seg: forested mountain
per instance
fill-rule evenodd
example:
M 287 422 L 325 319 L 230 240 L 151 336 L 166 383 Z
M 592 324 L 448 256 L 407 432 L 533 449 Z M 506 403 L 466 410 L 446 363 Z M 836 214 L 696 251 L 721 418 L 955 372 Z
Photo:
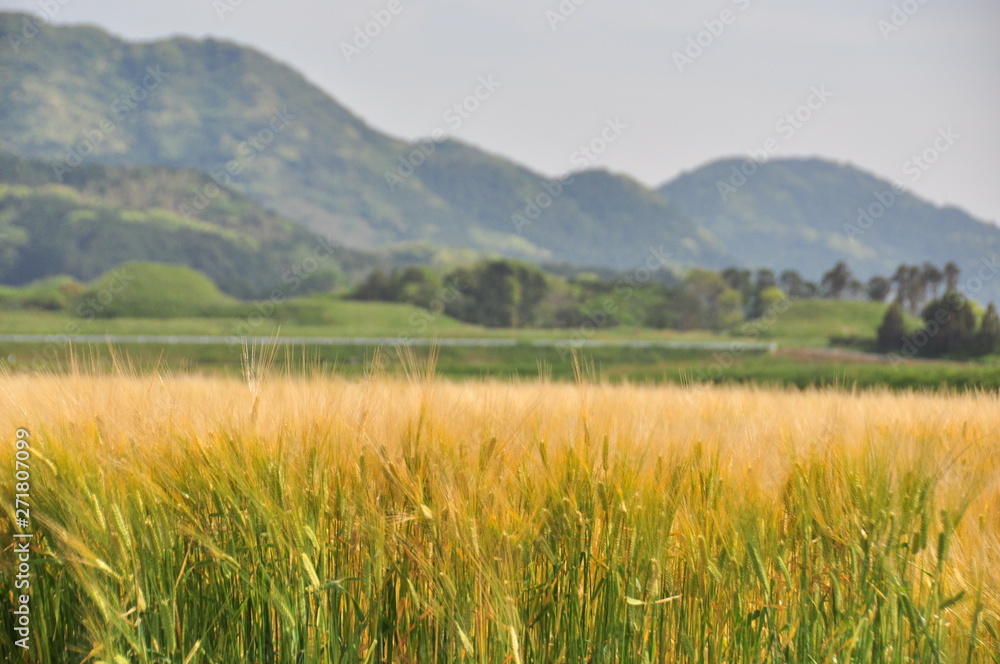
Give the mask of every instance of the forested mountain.
M 124 262 L 140 260 L 188 265 L 211 277 L 223 291 L 242 297 L 264 297 L 276 289 L 303 291 L 346 282 L 349 273 L 358 273 L 375 263 L 372 256 L 334 245 L 299 225 L 276 216 L 237 193 L 221 188 L 206 206 L 189 217 L 177 211 L 180 203 L 212 181 L 198 171 L 179 171 L 161 167 L 121 167 L 87 163 L 66 174 L 59 183 L 48 163 L 0 153 L 0 283 L 21 284 L 59 273 L 83 280 L 91 279 Z
M 187 221 L 242 194 L 302 226 L 357 248 L 442 247 L 549 262 L 631 270 L 644 262 L 650 248 L 669 256 L 670 267 L 735 265 L 795 269 L 814 281 L 839 260 L 846 260 L 858 277 L 892 273 L 900 263 L 957 263 L 969 277 L 1000 251 L 1000 230 L 957 209 L 935 207 L 855 168 L 814 159 L 773 160 L 740 177 L 741 160 L 721 160 L 679 177 L 654 191 L 627 177 L 594 170 L 577 174 L 569 181 L 554 184 L 530 170 L 467 145 L 441 138 L 410 143 L 382 135 L 289 67 L 249 48 L 219 41 L 176 38 L 146 43 L 127 43 L 97 28 L 41 26 L 31 39 L 21 40 L 26 14 L 0 13 L 0 40 L 21 39 L 17 46 L 0 50 L 0 148 L 44 160 L 55 182 L 69 183 L 90 164 L 170 167 L 185 172 L 186 184 L 152 201 L 129 200 L 121 186 L 112 198 L 96 196 L 94 182 L 78 192 L 113 208 L 117 204 L 147 215 L 146 204 Z M 982 288 L 983 300 L 1000 295 L 1000 275 L 991 275 Z M 212 242 L 222 242 L 223 219 L 213 218 Z M 87 256 L 67 257 L 83 276 Z M 177 257 L 187 250 L 173 244 Z
M 939 207 L 912 195 L 888 181 L 848 166 L 817 159 L 780 159 L 762 163 L 751 176 L 739 177 L 743 160 L 720 160 L 679 177 L 659 188 L 659 192 L 701 228 L 713 234 L 747 265 L 777 269 L 795 269 L 814 279 L 839 260 L 847 262 L 858 277 L 866 278 L 874 274 L 891 275 L 900 263 L 930 263 L 941 265 L 953 260 L 969 279 L 976 276 L 979 269 L 1000 255 L 1000 227 L 976 219 L 954 207 Z M 989 271 L 981 292 L 971 294 L 985 301 L 1000 296 L 1000 274 Z
M 53 162 L 55 172 L 71 172 L 80 161 L 200 169 L 306 227 L 358 247 L 375 247 L 413 240 L 491 251 L 520 257 L 631 268 L 641 263 L 649 246 L 670 245 L 676 263 L 720 265 L 730 260 L 721 247 L 653 193 L 632 180 L 603 173 L 585 173 L 551 197 L 542 176 L 471 147 L 444 140 L 407 143 L 380 134 L 291 69 L 252 49 L 213 40 L 172 39 L 147 43 L 128 43 L 94 27 L 45 27 L 16 49 L 0 49 L 0 147 Z M 21 32 L 25 14 L 0 14 L 0 41 Z M 543 204 L 533 224 L 518 227 L 515 214 L 532 213 L 531 201 Z

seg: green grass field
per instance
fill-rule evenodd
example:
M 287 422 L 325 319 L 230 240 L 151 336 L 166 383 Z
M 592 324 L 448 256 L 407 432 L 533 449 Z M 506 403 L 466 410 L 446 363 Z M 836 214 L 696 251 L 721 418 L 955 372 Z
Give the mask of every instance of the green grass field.
M 355 302 L 317 296 L 289 301 L 277 310 L 276 314 L 262 316 L 255 305 L 243 305 L 244 315 L 171 318 L 167 319 L 119 318 L 96 318 L 89 320 L 59 312 L 21 311 L 0 312 L 0 334 L 64 334 L 70 326 L 79 334 L 156 334 L 171 335 L 270 336 L 279 332 L 285 336 L 387 336 L 408 334 L 414 336 L 466 336 L 483 333 L 480 329 L 444 316 L 434 316 L 414 306 L 401 304 Z
M 778 353 L 612 348 L 596 348 L 579 351 L 575 359 L 589 368 L 595 377 L 616 381 L 695 383 L 755 383 L 803 387 L 829 384 L 846 388 L 885 385 L 896 388 L 1000 388 L 1000 365 L 995 358 L 971 362 L 908 362 L 896 365 L 853 354 L 841 355 L 795 350 L 826 348 L 829 334 L 873 338 L 886 306 L 871 303 L 822 300 L 795 302 L 775 320 L 751 323 L 756 335 L 621 328 L 598 330 L 488 329 L 467 324 L 408 305 L 346 301 L 329 295 L 289 300 L 267 316 L 255 316 L 256 305 L 243 305 L 242 316 L 159 319 L 116 318 L 85 320 L 60 312 L 0 311 L 0 334 L 167 335 L 397 338 L 515 338 L 525 343 L 505 348 L 439 348 L 437 364 L 439 375 L 456 378 L 547 376 L 557 380 L 572 380 L 576 374 L 574 358 L 563 349 L 533 347 L 531 340 L 548 339 L 646 340 L 727 342 L 774 341 L 782 348 Z M 175 368 L 239 373 L 242 359 L 241 347 L 222 344 L 205 346 L 187 345 L 147 346 L 124 344 L 110 350 L 106 344 L 33 344 L 0 342 L 0 365 L 12 369 L 54 369 L 68 365 L 71 354 L 111 367 L 116 357 L 139 368 Z M 345 376 L 365 373 L 380 349 L 371 345 L 290 347 L 279 352 L 278 364 L 290 367 L 334 368 Z M 395 350 L 386 349 L 379 356 L 388 371 L 403 370 Z M 415 349 L 416 357 L 427 357 L 428 348 Z
M 130 318 L 95 318 L 88 320 L 62 312 L 28 311 L 0 311 L 0 334 L 64 334 L 70 325 L 80 334 L 150 334 L 246 336 L 270 336 L 278 332 L 285 336 L 375 337 L 451 337 L 583 338 L 580 329 L 490 329 L 468 324 L 406 304 L 358 302 L 325 295 L 291 299 L 271 311 L 263 305 L 244 304 L 237 307 L 240 315 L 168 318 L 164 319 Z M 747 324 L 758 331 L 760 339 L 795 346 L 826 346 L 831 336 L 873 337 L 887 306 L 875 303 L 822 300 L 796 301 L 771 324 L 763 321 Z M 721 333 L 701 330 L 685 331 L 619 327 L 587 331 L 586 338 L 613 340 L 652 339 L 706 341 L 746 340 L 748 335 Z M 258 318 L 261 311 L 268 314 Z
M 504 380 L 543 377 L 558 381 L 574 381 L 582 369 L 589 378 L 613 382 L 697 384 L 754 384 L 793 387 L 833 386 L 845 389 L 887 387 L 898 389 L 977 389 L 1000 390 L 1000 365 L 995 363 L 909 362 L 900 365 L 801 355 L 790 349 L 773 354 L 661 349 L 595 348 L 569 353 L 556 348 L 539 348 L 526 343 L 504 348 L 478 347 L 420 347 L 401 353 L 397 349 L 372 346 L 287 347 L 278 351 L 275 366 L 285 372 L 332 372 L 345 377 L 362 377 L 374 368 L 395 375 L 405 375 L 407 363 L 425 363 L 433 351 L 439 376 L 455 379 L 495 378 Z M 243 359 L 242 348 L 223 345 L 175 345 L 160 347 L 123 344 L 112 347 L 102 344 L 55 348 L 56 360 L 48 359 L 54 348 L 36 344 L 10 344 L 0 350 L 0 369 L 64 371 L 74 362 L 101 367 L 108 372 L 125 365 L 138 371 L 179 370 L 239 376 Z
M 787 311 L 776 317 L 772 325 L 765 320 L 747 323 L 747 328 L 759 330 L 759 339 L 776 341 L 784 345 L 803 347 L 827 347 L 831 337 L 869 338 L 873 340 L 889 305 L 879 303 L 855 301 L 819 299 L 791 301 Z M 908 322 L 911 329 L 917 329 L 920 324 L 917 319 L 911 317 Z

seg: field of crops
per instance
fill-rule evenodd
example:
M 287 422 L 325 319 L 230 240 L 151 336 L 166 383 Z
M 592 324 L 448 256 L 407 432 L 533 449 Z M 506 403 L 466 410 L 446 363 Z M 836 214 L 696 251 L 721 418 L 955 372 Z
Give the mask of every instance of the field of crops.
M 184 663 L 441 662 L 841 662 L 1000 662 L 1000 404 L 995 393 L 788 391 L 761 388 L 609 385 L 588 381 L 452 382 L 411 371 L 410 376 L 268 376 L 257 361 L 244 380 L 201 376 L 0 374 L 0 505 L 7 517 L 0 528 L 0 656 L 3 661 Z M 26 655 L 16 644 L 14 532 L 15 431 L 29 431 L 31 524 L 30 648 Z

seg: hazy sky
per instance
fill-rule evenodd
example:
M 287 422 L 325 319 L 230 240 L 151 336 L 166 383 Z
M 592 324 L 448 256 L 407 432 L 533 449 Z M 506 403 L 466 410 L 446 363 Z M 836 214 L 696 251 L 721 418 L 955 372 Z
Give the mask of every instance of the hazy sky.
M 842 0 L 819 3 L 788 0 L 718 0 L 682 3 L 665 0 L 379 0 L 322 3 L 288 0 L 0 0 L 0 8 L 26 9 L 45 15 L 45 6 L 58 7 L 52 23 L 92 22 L 130 39 L 151 39 L 175 34 L 222 37 L 253 46 L 293 66 L 374 127 L 397 137 L 416 138 L 443 128 L 456 137 L 550 175 L 565 171 L 577 147 L 599 136 L 606 120 L 617 118 L 629 128 L 594 164 L 629 174 L 652 186 L 720 157 L 744 154 L 768 146 L 775 156 L 814 155 L 850 163 L 902 184 L 931 201 L 957 205 L 986 220 L 1000 221 L 1000 38 L 1000 2 L 989 0 Z M 453 131 L 443 115 L 475 90 L 482 76 L 491 77 L 501 86 Z M 372 18 L 380 12 L 386 27 L 348 59 L 343 49 Z M 933 164 L 912 161 L 926 151 Z

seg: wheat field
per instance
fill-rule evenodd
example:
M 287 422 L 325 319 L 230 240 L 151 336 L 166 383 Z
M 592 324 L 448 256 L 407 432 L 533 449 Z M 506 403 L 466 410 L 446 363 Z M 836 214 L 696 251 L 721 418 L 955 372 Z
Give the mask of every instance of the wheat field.
M 31 432 L 31 649 L 14 646 L 13 530 L 15 479 L 8 469 L 0 476 L 4 550 L 0 567 L 0 657 L 6 662 L 444 662 L 1000 662 L 1000 403 L 995 393 L 936 394 L 602 384 L 598 381 L 449 382 L 415 370 L 407 378 L 373 374 L 361 380 L 248 371 L 246 380 L 189 375 L 98 374 L 78 370 L 62 375 L 0 374 L 0 418 L 6 469 L 14 468 L 13 433 L 20 426 Z

